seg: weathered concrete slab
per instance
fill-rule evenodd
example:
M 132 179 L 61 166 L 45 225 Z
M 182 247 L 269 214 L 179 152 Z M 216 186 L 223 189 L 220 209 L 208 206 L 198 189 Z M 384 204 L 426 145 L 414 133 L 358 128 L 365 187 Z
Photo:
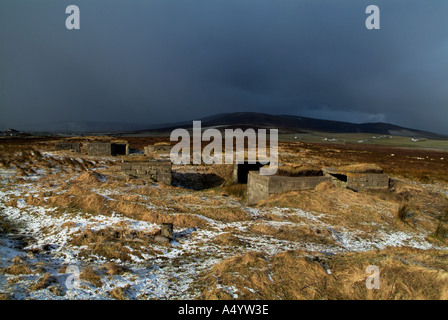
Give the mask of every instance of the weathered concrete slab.
M 55 150 L 64 150 L 76 152 L 76 153 L 80 153 L 81 151 L 81 145 L 80 143 L 64 142 L 59 142 L 55 144 Z
M 300 177 L 274 176 L 263 176 L 254 171 L 250 171 L 248 176 L 247 197 L 247 201 L 248 205 L 254 205 L 259 201 L 268 198 L 271 194 L 275 194 L 290 191 L 294 191 L 314 189 L 321 183 L 325 181 L 331 181 L 330 177 L 324 176 L 306 176 Z
M 389 183 L 390 179 L 386 174 L 382 173 L 372 173 L 352 172 L 348 172 L 334 168 L 325 168 L 324 171 L 326 176 L 329 176 L 337 186 L 341 187 L 345 187 L 351 189 L 355 191 L 362 191 L 370 189 L 386 189 L 389 187 Z
M 85 147 L 86 153 L 93 156 L 106 156 L 125 155 L 129 155 L 129 144 L 125 142 L 121 143 L 96 142 L 91 143 L 87 143 Z
M 172 177 L 171 167 L 172 167 L 171 161 L 148 161 L 144 162 L 139 162 L 125 163 L 120 166 L 121 170 L 127 175 L 143 179 L 149 179 L 156 182 L 160 182 L 167 185 L 171 185 Z
M 389 186 L 389 177 L 385 174 L 349 174 L 347 177 L 347 188 L 357 191 L 361 191 L 369 189 L 387 189 Z

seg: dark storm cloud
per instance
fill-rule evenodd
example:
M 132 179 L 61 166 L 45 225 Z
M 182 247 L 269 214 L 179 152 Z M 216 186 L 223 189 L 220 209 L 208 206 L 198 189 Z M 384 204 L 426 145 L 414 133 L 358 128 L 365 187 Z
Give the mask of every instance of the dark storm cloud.
M 253 111 L 280 114 L 292 114 L 357 122 L 382 121 L 444 133 L 448 133 L 448 3 L 444 1 L 354 1 L 240 0 L 66 1 L 45 1 L 5 0 L 0 3 L 0 124 L 19 127 L 27 123 L 79 120 L 152 123 L 185 120 L 222 112 Z M 71 31 L 65 29 L 65 6 L 77 4 L 81 11 L 81 30 Z M 381 8 L 381 29 L 369 31 L 365 27 L 365 8 L 372 3 Z

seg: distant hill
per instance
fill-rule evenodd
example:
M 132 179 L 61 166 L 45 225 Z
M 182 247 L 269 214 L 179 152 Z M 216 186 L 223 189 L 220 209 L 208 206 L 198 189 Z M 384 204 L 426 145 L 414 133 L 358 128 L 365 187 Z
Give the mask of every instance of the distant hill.
M 434 139 L 447 139 L 448 136 L 433 133 L 399 126 L 382 122 L 357 124 L 348 122 L 325 120 L 297 116 L 287 115 L 275 115 L 259 113 L 245 112 L 227 113 L 219 114 L 203 118 L 196 120 L 201 120 L 202 127 L 216 127 L 220 129 L 231 128 L 252 128 L 256 129 L 263 128 L 278 128 L 280 133 L 302 133 L 308 131 L 313 131 L 333 133 L 368 133 L 384 135 L 392 135 L 423 138 Z M 192 121 L 164 125 L 151 131 L 170 131 L 176 128 L 185 128 L 187 129 L 192 127 Z
M 274 128 L 279 129 L 279 133 L 303 133 L 309 131 L 335 133 L 369 133 L 383 135 L 390 135 L 432 139 L 448 139 L 448 136 L 399 126 L 386 123 L 367 123 L 357 124 L 348 122 L 334 121 L 288 115 L 274 115 L 261 113 L 247 112 L 240 112 L 236 113 L 223 113 L 194 120 L 201 120 L 203 128 L 210 127 L 215 127 L 220 129 L 233 128 L 239 128 L 243 129 L 250 128 L 258 129 L 263 128 L 270 129 Z M 192 128 L 192 124 L 193 120 L 175 123 L 161 124 L 130 123 L 83 121 L 76 121 L 64 122 L 27 126 L 27 130 L 33 132 L 64 133 L 116 133 L 131 134 L 135 133 L 142 134 L 146 132 L 157 132 L 162 133 L 171 131 L 177 128 Z

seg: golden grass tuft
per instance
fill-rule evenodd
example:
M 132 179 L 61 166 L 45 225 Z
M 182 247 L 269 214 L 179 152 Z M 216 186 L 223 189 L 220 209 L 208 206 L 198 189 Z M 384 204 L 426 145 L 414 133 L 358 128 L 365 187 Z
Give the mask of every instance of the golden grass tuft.
M 321 182 L 320 184 L 316 186 L 315 190 L 318 192 L 324 192 L 337 187 L 330 181 L 323 181 L 325 182 Z
M 332 232 L 324 229 L 313 228 L 305 225 L 301 226 L 291 225 L 284 225 L 277 227 L 264 223 L 258 223 L 251 225 L 248 229 L 249 231 L 258 235 L 262 235 L 269 236 L 282 240 L 294 241 L 301 242 L 311 242 L 330 245 L 336 245 L 332 237 Z
M 112 290 L 109 293 L 112 298 L 118 300 L 128 300 L 128 296 L 126 291 L 128 290 L 130 286 L 128 285 L 125 287 L 116 287 Z
M 31 274 L 33 273 L 30 268 L 26 265 L 21 263 L 14 263 L 9 266 L 10 267 L 4 268 L 2 270 L 3 272 L 9 274 L 14 275 Z
M 214 243 L 219 246 L 230 247 L 236 246 L 241 247 L 239 246 L 244 246 L 244 241 L 241 240 L 236 236 L 231 233 L 226 232 L 217 236 L 213 239 L 213 243 Z
M 85 267 L 80 274 L 80 278 L 87 281 L 97 287 L 102 287 L 103 285 L 101 278 L 91 267 Z
M 12 300 L 12 296 L 10 294 L 6 293 L 0 293 L 0 301 L 3 301 Z
M 56 278 L 51 275 L 52 274 L 46 273 L 36 282 L 30 288 L 31 291 L 35 291 L 44 289 L 48 287 L 52 284 L 56 282 Z
M 82 251 L 81 254 L 86 253 L 91 254 L 91 253 L 99 255 L 108 259 L 120 259 L 123 261 L 128 261 L 132 259 L 129 255 L 130 251 L 126 246 L 126 241 L 122 239 L 122 232 L 111 228 L 106 228 L 98 231 L 86 230 L 79 235 L 72 238 L 70 242 L 72 245 L 79 246 L 87 245 L 90 249 L 87 251 Z
M 168 142 L 158 142 L 153 144 L 155 145 L 153 146 L 167 146 L 172 145 Z
M 242 201 L 246 201 L 247 197 L 247 184 L 229 183 L 231 184 L 225 184 L 222 188 L 222 190 L 224 194 L 232 196 Z
M 379 166 L 377 164 L 369 163 L 356 163 L 358 164 L 354 164 L 338 167 L 338 171 L 342 172 L 353 173 L 383 173 L 383 169 Z
M 75 183 L 79 183 L 86 186 L 91 186 L 98 185 L 103 183 L 103 176 L 100 174 L 96 172 L 92 171 L 88 171 L 84 172 L 79 176 L 72 181 Z
M 405 204 L 401 204 L 398 209 L 397 212 L 397 217 L 400 221 L 405 222 L 406 220 L 409 216 L 409 209 L 407 205 Z
M 225 222 L 248 221 L 252 219 L 249 213 L 239 207 L 200 207 L 195 210 L 194 214 L 195 213 L 211 219 Z
M 105 272 L 110 275 L 120 275 L 130 270 L 127 267 L 119 265 L 113 262 L 109 262 L 104 265 Z
M 322 169 L 318 167 L 309 165 L 289 165 L 285 166 L 279 166 L 276 175 L 283 176 L 293 177 L 310 176 L 322 176 L 323 174 Z

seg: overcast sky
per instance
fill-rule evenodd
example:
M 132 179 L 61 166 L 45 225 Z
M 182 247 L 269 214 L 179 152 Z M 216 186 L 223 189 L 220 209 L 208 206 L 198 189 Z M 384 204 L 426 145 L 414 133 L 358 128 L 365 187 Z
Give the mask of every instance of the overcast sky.
M 413 1 L 271 0 L 45 0 L 40 1 L 0 0 L 0 127 L 24 128 L 26 124 L 66 121 L 101 121 L 155 123 L 187 120 L 224 112 L 250 111 L 277 114 L 288 114 L 354 122 L 387 122 L 419 129 L 448 134 L 448 0 Z M 381 11 L 381 30 L 367 30 L 365 8 L 371 4 L 378 5 Z M 80 9 L 80 30 L 67 30 L 65 7 L 75 3 Z

